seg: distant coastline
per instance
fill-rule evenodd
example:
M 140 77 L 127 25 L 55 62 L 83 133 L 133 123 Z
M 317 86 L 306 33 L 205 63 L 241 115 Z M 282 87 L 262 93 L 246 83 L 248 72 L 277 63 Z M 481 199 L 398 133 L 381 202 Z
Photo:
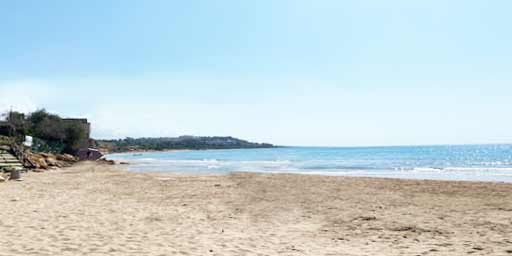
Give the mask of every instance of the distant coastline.
M 261 148 L 275 148 L 275 145 L 268 143 L 257 143 L 232 137 L 222 137 L 216 136 L 212 137 L 190 136 L 181 136 L 179 137 L 142 138 L 129 138 L 114 140 L 96 140 L 96 145 L 102 152 L 115 153 L 124 153 L 163 152 L 168 152 L 190 150 L 203 150 L 226 149 L 238 149 Z
M 168 152 L 176 152 L 191 151 L 195 149 L 171 149 L 155 150 L 137 149 L 136 150 L 122 151 L 117 151 L 111 152 L 113 151 L 108 151 L 100 150 L 102 153 L 107 154 L 129 154 L 131 153 L 136 154 L 149 153 Z

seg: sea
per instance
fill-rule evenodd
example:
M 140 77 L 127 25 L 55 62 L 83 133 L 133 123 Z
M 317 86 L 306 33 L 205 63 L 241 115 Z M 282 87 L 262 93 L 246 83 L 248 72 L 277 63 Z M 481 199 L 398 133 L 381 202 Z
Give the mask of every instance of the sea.
M 109 154 L 106 158 L 114 160 L 128 162 L 125 168 L 132 171 L 147 172 L 161 172 L 221 174 L 235 172 L 286 173 L 342 176 L 375 177 L 390 178 L 475 181 L 512 182 L 512 144 L 501 144 L 499 145 L 451 145 L 429 146 L 398 146 L 376 147 L 288 147 L 256 149 L 207 150 L 163 152 L 131 153 Z

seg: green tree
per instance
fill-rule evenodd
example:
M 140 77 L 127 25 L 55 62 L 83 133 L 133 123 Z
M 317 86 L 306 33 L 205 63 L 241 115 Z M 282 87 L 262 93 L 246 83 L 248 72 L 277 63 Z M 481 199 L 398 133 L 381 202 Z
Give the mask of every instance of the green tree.
M 39 149 L 46 151 L 59 153 L 63 151 L 67 153 L 73 154 L 82 147 L 87 147 L 88 138 L 88 134 L 85 128 L 78 124 L 65 122 L 62 118 L 57 115 L 49 113 L 43 108 L 32 113 L 28 116 L 27 121 L 29 124 L 29 134 L 44 141 L 46 143 L 39 143 L 40 145 Z
M 76 124 L 72 123 L 74 124 L 67 125 L 65 129 L 65 137 L 64 141 L 66 146 L 64 150 L 68 153 L 74 154 L 77 150 L 83 147 L 87 147 L 87 145 L 83 145 L 84 142 L 87 142 L 88 138 L 87 137 L 87 132 L 85 128 L 83 126 Z
M 42 139 L 51 140 L 64 140 L 66 136 L 65 131 L 66 127 L 65 127 L 64 123 L 60 117 L 56 115 L 48 113 L 45 109 L 41 109 L 30 114 L 28 118 L 30 125 L 30 133 L 34 136 Z
M 27 132 L 27 123 L 25 119 L 25 115 L 23 113 L 15 111 L 11 111 L 7 113 L 7 117 L 6 119 L 9 124 L 11 128 L 12 133 L 11 136 L 16 137 L 18 141 L 20 140 L 24 140 L 24 137 Z

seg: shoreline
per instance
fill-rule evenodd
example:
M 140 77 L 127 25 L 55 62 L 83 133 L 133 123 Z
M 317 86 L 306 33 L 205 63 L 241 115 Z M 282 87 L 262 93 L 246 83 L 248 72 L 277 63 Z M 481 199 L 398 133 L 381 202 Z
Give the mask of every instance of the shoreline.
M 483 181 L 499 183 L 503 182 L 512 183 L 512 164 L 509 159 L 511 147 L 472 147 L 465 146 L 455 149 L 449 147 L 435 148 L 421 148 L 413 149 L 407 148 L 383 150 L 366 149 L 362 150 L 321 148 L 316 149 L 288 148 L 244 151 L 239 149 L 222 150 L 218 152 L 205 150 L 201 150 L 174 154 L 160 151 L 156 153 L 148 152 L 116 154 L 107 155 L 107 158 L 131 162 L 129 170 L 148 171 L 170 171 L 188 173 L 224 173 L 242 171 L 246 171 L 266 173 L 292 173 L 312 175 L 375 177 L 423 180 Z
M 115 152 L 111 152 L 99 151 L 106 156 L 106 155 L 119 154 L 128 154 L 132 153 L 135 154 L 146 153 L 150 153 L 169 152 L 175 152 L 188 151 L 192 151 L 194 150 L 184 149 L 171 149 L 167 150 L 141 150 L 129 151 Z
M 349 175 L 341 173 L 331 172 L 305 172 L 307 171 L 299 172 L 281 172 L 277 171 L 273 172 L 269 171 L 257 171 L 243 170 L 220 172 L 192 172 L 168 170 L 164 170 L 160 171 L 137 169 L 138 162 L 134 160 L 125 160 L 115 159 L 116 165 L 121 165 L 120 169 L 124 171 L 152 174 L 163 174 L 167 173 L 172 174 L 195 175 L 226 175 L 240 173 L 268 174 L 278 175 L 283 174 L 297 175 L 314 176 L 336 177 L 359 178 L 395 180 L 416 181 L 427 181 L 450 182 L 469 182 L 476 183 L 483 182 L 481 183 L 512 184 L 512 181 L 488 180 L 469 179 L 453 178 L 440 178 L 436 177 L 428 178 L 423 177 L 419 178 L 409 177 L 391 177 L 371 175 Z
M 207 151 L 228 150 L 235 150 L 256 149 L 262 149 L 283 148 L 288 148 L 290 147 L 278 146 L 274 146 L 276 147 L 271 147 L 251 148 L 226 148 L 206 149 L 176 149 L 156 150 L 138 150 L 132 151 L 112 152 L 111 153 L 105 152 L 101 152 L 106 155 L 111 154 L 123 154 L 136 153 L 134 154 L 141 153 L 150 153 L 171 152 L 178 152 L 195 151 L 199 151 L 199 152 L 203 151 Z
M 133 170 L 128 170 L 120 167 L 121 172 L 122 171 L 140 173 L 152 175 L 160 175 L 164 174 L 177 175 L 234 175 L 240 174 L 241 175 L 247 174 L 266 175 L 291 175 L 321 177 L 326 177 L 354 179 L 367 179 L 379 181 L 380 180 L 384 182 L 387 181 L 398 182 L 402 181 L 411 182 L 426 182 L 449 183 L 473 183 L 496 184 L 507 184 L 512 185 L 512 182 L 502 181 L 491 181 L 469 180 L 446 179 L 402 178 L 384 177 L 366 176 L 344 175 L 343 174 L 335 175 L 313 173 L 309 173 L 303 172 L 304 173 L 286 172 L 272 172 L 250 171 L 238 171 L 223 173 L 206 173 L 202 172 L 192 173 L 173 171 L 144 171 L 132 169 Z M 117 162 L 116 165 L 127 166 L 134 165 L 129 162 Z
M 186 174 L 129 172 L 115 166 L 93 163 L 81 163 L 72 167 L 41 173 L 29 173 L 23 182 L 0 182 L 0 204 L 4 210 L 0 212 L 0 236 L 12 238 L 0 250 L 0 255 L 16 255 L 36 252 L 40 255 L 238 255 L 419 255 L 426 254 L 459 255 L 470 253 L 474 255 L 507 255 L 512 253 L 512 184 L 500 183 L 453 181 L 432 181 L 311 175 L 242 173 L 222 174 Z

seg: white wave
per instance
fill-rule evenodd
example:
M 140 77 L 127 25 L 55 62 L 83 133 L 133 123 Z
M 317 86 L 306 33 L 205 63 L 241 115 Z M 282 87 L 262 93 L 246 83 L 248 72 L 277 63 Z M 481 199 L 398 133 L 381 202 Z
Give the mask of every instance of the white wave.
M 141 158 L 139 159 L 134 159 L 130 160 L 135 162 L 138 161 L 148 162 L 151 161 L 158 161 L 158 159 L 152 158 Z
M 503 161 L 497 161 L 483 162 L 479 162 L 478 164 L 486 166 L 510 166 L 512 165 L 512 161 L 505 160 Z
M 468 172 L 472 173 L 487 172 L 511 172 L 512 174 L 512 168 L 506 167 L 494 167 L 490 168 L 486 167 L 448 167 L 444 168 L 413 168 L 412 171 L 423 172 Z
M 420 172 L 433 172 L 440 173 L 444 171 L 442 168 L 435 168 L 421 167 L 417 167 L 415 168 L 409 169 L 405 169 L 405 171 Z M 403 169 L 402 171 L 404 171 Z
M 217 163 L 221 162 L 215 159 L 192 160 L 181 160 L 161 159 L 148 158 L 144 158 L 142 159 L 131 159 L 130 161 L 134 162 L 135 163 L 141 163 L 162 164 L 196 164 L 200 165 L 207 164 Z
M 237 161 L 241 164 L 252 164 L 269 165 L 288 165 L 292 164 L 292 162 L 287 160 L 256 160 L 254 161 Z
M 446 168 L 442 169 L 445 171 L 452 172 L 469 172 L 473 173 L 490 172 L 508 172 L 512 173 L 512 168 L 508 167 L 497 167 L 489 168 L 469 167 L 448 167 L 450 168 Z

